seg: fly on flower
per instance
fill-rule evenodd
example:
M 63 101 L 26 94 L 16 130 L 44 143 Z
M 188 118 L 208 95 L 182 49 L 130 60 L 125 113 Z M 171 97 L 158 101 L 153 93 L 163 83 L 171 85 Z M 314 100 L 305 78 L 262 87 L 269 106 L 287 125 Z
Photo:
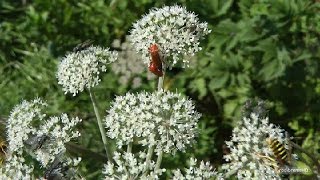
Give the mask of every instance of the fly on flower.
M 151 61 L 149 65 L 149 70 L 156 75 L 160 77 L 163 76 L 162 65 L 162 61 L 159 53 L 159 49 L 157 45 L 158 44 L 152 44 L 149 48 L 149 52 L 151 56 Z
M 73 48 L 73 52 L 78 52 L 86 49 L 87 48 L 91 45 L 92 45 L 93 41 L 94 40 L 89 40 L 91 39 L 87 40 L 79 44 L 75 47 Z
M 44 176 L 45 179 L 48 180 L 64 179 L 64 177 L 67 172 L 69 168 L 65 164 L 63 161 L 61 155 L 62 155 L 61 153 L 57 155 L 55 159 L 52 163 L 46 170 Z
M 40 149 L 43 145 L 49 138 L 49 136 L 45 135 L 41 135 L 37 136 L 33 136 L 26 140 L 26 144 L 30 146 L 31 150 L 35 150 Z

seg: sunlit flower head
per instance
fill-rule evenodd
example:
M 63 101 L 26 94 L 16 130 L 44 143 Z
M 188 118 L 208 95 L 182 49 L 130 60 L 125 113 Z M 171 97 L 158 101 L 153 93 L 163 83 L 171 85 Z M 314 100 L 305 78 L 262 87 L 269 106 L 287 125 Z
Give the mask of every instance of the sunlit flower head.
M 23 156 L 10 154 L 7 158 L 7 159 L 5 164 L 0 166 L 0 179 L 3 180 L 20 179 L 27 180 L 32 179 L 33 170 L 33 166 L 32 165 L 28 165 L 25 163 L 26 159 L 22 157 Z
M 217 176 L 217 174 L 212 167 L 209 162 L 205 162 L 201 161 L 199 166 L 197 166 L 197 160 L 193 158 L 190 158 L 189 164 L 189 168 L 185 168 L 183 173 L 180 169 L 178 169 L 173 171 L 173 180 L 182 180 L 180 179 L 189 180 L 207 180 L 211 179 L 216 176 Z
M 71 93 L 75 96 L 78 92 L 82 92 L 86 88 L 90 88 L 98 85 L 101 80 L 101 74 L 107 70 L 106 68 L 109 63 L 116 61 L 117 57 L 117 52 L 112 52 L 105 48 L 91 46 L 83 50 L 75 52 L 71 52 L 64 57 L 58 66 L 57 76 L 58 84 L 62 85 L 63 91 L 66 93 Z
M 279 174 L 275 171 L 277 171 L 276 166 L 277 165 L 275 156 L 272 151 L 267 141 L 268 138 L 276 140 L 282 144 L 287 148 L 285 135 L 283 130 L 273 124 L 269 123 L 268 117 L 265 116 L 265 111 L 258 107 L 253 109 L 253 112 L 246 114 L 238 126 L 234 128 L 231 139 L 230 141 L 226 141 L 226 145 L 230 150 L 230 154 L 224 155 L 224 159 L 228 162 L 221 167 L 228 173 L 234 171 L 238 179 L 280 179 Z M 271 159 L 275 159 L 274 163 Z
M 152 44 L 157 44 L 161 52 L 161 54 L 166 60 L 167 67 L 172 67 L 179 62 L 184 65 L 188 65 L 189 61 L 182 57 L 187 56 L 193 56 L 197 52 L 201 50 L 200 43 L 200 39 L 204 36 L 210 33 L 206 22 L 201 23 L 198 18 L 197 15 L 192 12 L 188 12 L 185 8 L 176 5 L 174 6 L 166 6 L 162 8 L 157 8 L 151 9 L 149 13 L 145 15 L 133 25 L 130 36 L 132 42 L 137 51 L 141 53 L 144 63 L 148 64 L 150 60 L 148 49 Z
M 13 110 L 12 110 L 8 119 L 7 128 L 8 151 L 11 152 L 16 152 L 21 155 L 23 146 L 24 148 L 24 142 L 31 136 L 29 135 L 37 132 L 37 131 L 33 124 L 35 120 L 42 121 L 45 117 L 46 116 L 43 111 L 43 110 L 47 105 L 45 102 L 40 99 L 36 99 L 32 101 L 24 101 L 23 100 L 21 104 L 15 106 Z
M 134 141 L 144 146 L 155 146 L 155 151 L 160 152 L 162 151 L 167 153 L 177 150 L 184 151 L 187 145 L 191 145 L 197 133 L 197 124 L 200 114 L 195 111 L 192 101 L 177 93 L 159 91 L 151 93 L 145 92 L 137 94 L 128 93 L 124 96 L 118 96 L 112 104 L 105 121 L 107 129 L 107 135 L 113 139 L 117 139 L 117 145 L 120 147 Z
M 47 140 L 43 143 L 42 147 L 35 150 L 36 159 L 40 162 L 42 166 L 47 167 L 48 163 L 53 162 L 57 155 L 66 150 L 65 146 L 65 142 L 66 143 L 80 136 L 80 133 L 76 130 L 74 130 L 76 125 L 81 122 L 81 119 L 77 118 L 78 117 L 74 118 L 69 119 L 69 118 L 66 114 L 62 114 L 59 118 L 55 116 L 51 117 L 47 120 L 45 122 L 40 128 L 37 132 L 36 137 L 46 136 Z
M 55 160 L 58 155 L 62 155 L 66 152 L 65 144 L 72 139 L 80 136 L 80 133 L 73 128 L 82 120 L 78 118 L 69 118 L 65 113 L 58 117 L 54 116 L 48 118 L 45 113 L 45 109 L 48 105 L 39 98 L 31 101 L 25 101 L 14 107 L 8 119 L 7 128 L 7 133 L 8 147 L 6 153 L 6 158 L 5 165 L 0 170 L 1 177 L 6 177 L 9 179 L 29 179 L 29 175 L 33 170 L 34 163 L 29 159 L 34 158 L 40 163 L 40 167 L 47 168 Z M 65 156 L 66 166 L 74 166 L 78 164 L 80 160 L 79 158 L 73 158 Z
M 105 176 L 105 180 L 109 180 L 112 179 L 116 180 L 129 179 L 146 179 L 144 180 L 153 179 L 159 179 L 159 177 L 164 171 L 165 173 L 165 169 L 161 169 L 155 170 L 155 163 L 156 162 L 152 161 L 148 164 L 146 162 L 146 154 L 142 152 L 139 152 L 135 154 L 124 152 L 123 154 L 116 152 L 115 151 L 113 160 L 114 159 L 115 163 L 108 162 L 105 166 L 103 173 Z

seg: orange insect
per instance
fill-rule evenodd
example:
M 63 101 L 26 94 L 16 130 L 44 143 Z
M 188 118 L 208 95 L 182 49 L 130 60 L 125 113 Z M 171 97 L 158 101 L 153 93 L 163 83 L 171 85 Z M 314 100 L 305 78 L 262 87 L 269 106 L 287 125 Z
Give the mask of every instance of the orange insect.
M 149 48 L 149 50 L 151 57 L 151 61 L 149 66 L 149 70 L 156 75 L 160 77 L 163 76 L 162 67 L 162 63 L 159 53 L 159 49 L 157 45 L 156 44 L 152 44 Z

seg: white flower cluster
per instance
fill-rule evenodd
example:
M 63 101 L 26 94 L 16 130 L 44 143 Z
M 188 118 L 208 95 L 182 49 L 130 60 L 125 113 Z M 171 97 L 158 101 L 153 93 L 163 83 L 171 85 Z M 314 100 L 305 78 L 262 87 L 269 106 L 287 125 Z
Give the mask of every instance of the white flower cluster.
M 131 31 L 130 38 L 134 46 L 138 52 L 142 53 L 143 60 L 145 64 L 149 63 L 150 56 L 148 50 L 151 44 L 157 44 L 162 54 L 166 59 L 168 67 L 173 67 L 178 61 L 182 61 L 183 65 L 188 65 L 189 61 L 182 56 L 193 56 L 197 52 L 201 50 L 200 43 L 200 39 L 211 32 L 207 27 L 207 23 L 200 23 L 198 17 L 193 12 L 189 12 L 183 7 L 177 6 L 166 6 L 162 8 L 154 8 L 140 20 L 133 24 L 133 28 Z
M 120 76 L 119 79 L 119 83 L 123 85 L 127 85 L 131 83 L 133 88 L 137 88 L 141 86 L 142 82 L 141 78 L 143 73 L 145 73 L 147 69 L 147 67 L 141 60 L 140 61 L 141 57 L 135 50 L 134 52 L 134 48 L 128 41 L 128 37 L 127 37 L 125 42 L 124 42 L 120 44 L 120 40 L 115 40 L 113 43 L 113 47 L 121 49 L 118 56 L 118 60 L 111 65 L 112 69 L 112 70 L 115 74 Z M 148 71 L 147 72 L 147 76 L 148 80 L 156 78 L 153 74 Z
M 44 143 L 43 148 L 40 148 L 35 151 L 36 157 L 37 160 L 41 163 L 43 167 L 47 166 L 49 162 L 53 162 L 57 155 L 62 152 L 65 152 L 65 148 L 64 144 L 68 142 L 72 139 L 76 138 L 80 136 L 80 134 L 77 130 L 73 130 L 76 125 L 82 121 L 78 117 L 70 119 L 68 117 L 66 114 L 63 114 L 59 117 L 50 117 L 41 128 L 37 133 L 37 136 L 47 136 L 48 139 Z
M 144 93 L 134 94 L 128 93 L 124 96 L 118 96 L 112 104 L 105 121 L 107 129 L 107 135 L 113 139 L 117 139 L 117 145 L 120 147 L 135 141 L 144 146 L 155 146 L 155 151 L 169 153 L 176 149 L 181 151 L 185 151 L 186 145 L 190 145 L 193 141 L 197 132 L 197 122 L 201 115 L 194 110 L 194 106 L 192 102 L 178 94 L 170 92 L 157 91 L 152 93 L 142 92 Z
M 105 179 L 108 180 L 113 180 L 120 179 L 118 180 L 129 179 L 142 179 L 146 180 L 151 179 L 159 179 L 159 177 L 164 171 L 165 173 L 165 169 L 161 169 L 155 170 L 155 162 L 151 161 L 147 166 L 146 159 L 146 154 L 143 152 L 139 152 L 137 157 L 136 158 L 134 154 L 125 152 L 122 154 L 115 152 L 114 154 L 114 158 L 115 164 L 109 162 L 105 166 L 103 173 L 105 175 Z
M 189 180 L 203 180 L 212 179 L 212 178 L 217 176 L 217 174 L 213 169 L 209 162 L 204 163 L 202 160 L 199 167 L 196 167 L 197 163 L 197 160 L 193 158 L 190 158 L 190 162 L 189 163 L 190 167 L 185 169 L 185 173 L 183 174 L 180 169 L 174 170 L 173 173 L 174 175 L 172 179 L 175 180 L 182 180 L 180 179 Z
M 41 163 L 42 167 L 47 168 L 49 163 L 53 162 L 57 155 L 65 152 L 64 143 L 68 142 L 73 138 L 80 136 L 79 131 L 73 131 L 74 126 L 81 121 L 79 118 L 75 118 L 69 119 L 66 114 L 62 114 L 61 117 L 51 117 L 47 119 L 45 114 L 41 111 L 48 105 L 39 98 L 29 102 L 24 101 L 13 109 L 8 119 L 7 128 L 8 150 L 5 165 L 0 171 L 1 177 L 8 177 L 8 179 L 31 179 L 29 177 L 33 170 L 33 166 L 25 165 L 25 157 L 28 156 L 34 157 Z M 80 161 L 77 159 L 68 159 L 68 162 L 73 163 L 69 165 L 72 165 Z
M 32 176 L 33 170 L 33 166 L 28 166 L 30 165 L 25 164 L 25 160 L 22 156 L 18 155 L 9 155 L 7 158 L 6 162 L 3 167 L 2 165 L 0 168 L 0 180 L 9 180 L 13 179 L 25 180 L 30 180 Z
M 13 110 L 12 110 L 8 119 L 7 128 L 8 151 L 11 152 L 15 152 L 19 154 L 22 154 L 23 149 L 24 145 L 24 141 L 28 139 L 30 134 L 34 134 L 37 131 L 35 127 L 34 128 L 32 123 L 33 123 L 36 119 L 40 121 L 44 119 L 46 115 L 42 112 L 43 108 L 47 106 L 45 102 L 38 98 L 30 102 L 26 101 L 24 101 L 20 104 L 15 106 Z
M 281 143 L 285 143 L 285 136 L 283 130 L 270 123 L 267 117 L 262 117 L 252 112 L 249 117 L 244 117 L 242 121 L 238 127 L 234 128 L 231 140 L 226 142 L 227 146 L 230 150 L 230 154 L 225 155 L 224 158 L 229 163 L 223 164 L 222 169 L 223 169 L 230 173 L 236 170 L 237 178 L 240 179 L 280 179 L 280 176 L 276 173 L 276 169 L 272 165 L 272 163 L 268 157 L 275 157 L 272 151 L 269 147 L 267 142 L 267 138 L 277 139 Z
M 111 63 L 117 60 L 117 53 L 109 51 L 109 49 L 105 49 L 100 47 L 91 46 L 83 50 L 75 52 L 71 52 L 64 57 L 58 66 L 57 76 L 58 84 L 62 85 L 64 93 L 72 93 L 74 97 L 78 92 L 82 92 L 86 88 L 90 88 L 98 85 L 101 80 L 100 77 L 100 73 L 106 72 L 106 66 Z

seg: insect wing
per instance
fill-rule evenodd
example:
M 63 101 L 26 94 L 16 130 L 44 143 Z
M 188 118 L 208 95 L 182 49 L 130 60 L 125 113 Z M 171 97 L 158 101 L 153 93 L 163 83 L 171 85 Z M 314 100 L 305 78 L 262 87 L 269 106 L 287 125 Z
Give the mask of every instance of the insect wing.
M 73 52 L 78 52 L 84 50 L 90 46 L 93 42 L 93 40 L 88 40 L 84 41 L 85 42 L 78 44 L 74 49 L 73 47 Z
M 49 138 L 47 135 L 40 135 L 38 136 L 33 136 L 26 140 L 25 143 L 30 146 L 32 150 L 35 150 L 41 148 L 43 145 Z
M 62 154 L 58 154 L 55 159 L 49 167 L 49 168 L 46 169 L 44 176 L 45 179 L 50 180 L 59 180 L 64 179 L 64 174 L 68 171 L 68 167 L 64 164 L 61 157 L 59 156 Z

